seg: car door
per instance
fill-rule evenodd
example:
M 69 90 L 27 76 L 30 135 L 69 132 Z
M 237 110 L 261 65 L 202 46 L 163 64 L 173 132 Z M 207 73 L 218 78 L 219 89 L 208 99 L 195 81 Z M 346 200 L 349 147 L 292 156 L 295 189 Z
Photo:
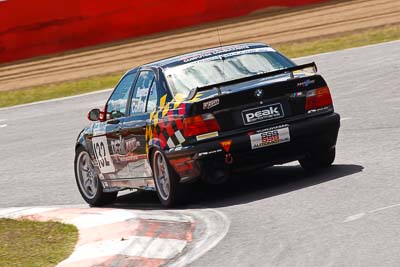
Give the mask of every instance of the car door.
M 149 114 L 146 110 L 146 105 L 152 86 L 156 88 L 156 81 L 154 72 L 151 70 L 142 70 L 138 77 L 131 95 L 130 109 L 129 112 L 130 115 L 123 119 L 121 129 L 121 139 L 120 164 L 125 164 L 125 169 L 121 170 L 117 175 L 117 179 L 126 179 L 147 178 L 152 176 L 152 172 L 149 164 L 148 163 L 146 151 L 146 142 L 145 138 L 146 134 L 146 123 L 149 119 Z
M 93 153 L 96 159 L 97 165 L 105 179 L 113 179 L 117 178 L 116 174 L 124 167 L 116 160 L 119 156 L 119 143 L 121 139 L 121 131 L 123 119 L 127 116 L 129 97 L 132 86 L 138 72 L 133 72 L 124 76 L 114 90 L 106 104 L 106 121 L 102 122 L 97 122 L 93 127 L 93 134 L 92 143 Z

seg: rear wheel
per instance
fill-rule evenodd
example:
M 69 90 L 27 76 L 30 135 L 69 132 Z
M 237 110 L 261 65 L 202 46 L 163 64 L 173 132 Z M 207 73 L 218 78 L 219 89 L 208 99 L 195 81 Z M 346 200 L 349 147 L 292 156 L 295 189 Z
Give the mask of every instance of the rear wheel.
M 152 154 L 152 164 L 153 176 L 155 184 L 158 197 L 160 201 L 163 206 L 169 208 L 177 205 L 181 203 L 183 199 L 184 190 L 183 185 L 179 183 L 179 177 L 167 161 L 165 156 L 160 150 L 156 149 Z
M 328 150 L 323 152 L 313 153 L 300 160 L 299 161 L 300 165 L 306 170 L 311 170 L 309 171 L 325 168 L 331 166 L 335 159 L 335 156 L 336 152 L 335 148 L 332 148 Z
M 116 199 L 118 192 L 107 193 L 103 191 L 103 187 L 96 173 L 91 159 L 88 152 L 82 147 L 77 149 L 75 159 L 75 176 L 77 185 L 80 192 L 83 198 L 89 205 L 94 206 L 101 206 L 113 203 Z

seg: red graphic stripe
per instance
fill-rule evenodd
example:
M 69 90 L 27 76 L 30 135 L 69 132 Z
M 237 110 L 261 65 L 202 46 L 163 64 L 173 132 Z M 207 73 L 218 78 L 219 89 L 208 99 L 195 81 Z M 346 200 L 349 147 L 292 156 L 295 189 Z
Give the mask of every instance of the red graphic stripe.
M 195 228 L 195 223 L 183 222 L 157 221 L 147 220 L 141 220 L 140 226 L 136 235 L 139 236 L 155 237 L 156 238 L 172 239 L 185 240 L 189 242 L 192 241 L 192 233 Z

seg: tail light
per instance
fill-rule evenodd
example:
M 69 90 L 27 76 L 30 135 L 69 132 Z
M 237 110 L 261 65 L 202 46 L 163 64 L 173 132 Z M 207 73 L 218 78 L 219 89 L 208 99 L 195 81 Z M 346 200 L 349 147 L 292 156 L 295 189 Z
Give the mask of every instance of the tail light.
M 329 88 L 327 87 L 323 87 L 321 88 L 315 89 L 307 91 L 306 98 L 306 103 L 305 107 L 306 111 L 308 111 L 318 109 L 332 105 L 332 100 Z
M 213 114 L 207 113 L 208 114 L 204 114 L 186 118 L 184 120 L 184 135 L 187 137 L 199 135 L 211 132 L 219 131 L 221 129 L 220 128 L 216 119 Z

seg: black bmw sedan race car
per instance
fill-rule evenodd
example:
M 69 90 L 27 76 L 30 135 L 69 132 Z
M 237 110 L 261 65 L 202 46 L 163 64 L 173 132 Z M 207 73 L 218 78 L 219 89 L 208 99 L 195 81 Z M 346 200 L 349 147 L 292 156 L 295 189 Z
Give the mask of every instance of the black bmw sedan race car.
M 335 148 L 341 118 L 334 110 L 330 91 L 324 79 L 316 73 L 316 65 L 312 63 L 299 66 L 269 46 L 259 43 L 245 43 L 199 51 L 162 60 L 135 68 L 123 75 L 102 110 L 92 109 L 87 116 L 93 123 L 81 131 L 76 141 L 75 171 L 76 181 L 82 197 L 92 206 L 100 206 L 115 201 L 118 191 L 129 189 L 155 190 L 163 206 L 170 207 L 180 202 L 185 197 L 185 184 L 201 179 L 210 183 L 222 183 L 230 173 L 280 164 L 298 160 L 303 168 L 310 170 L 331 166 L 335 158 Z

